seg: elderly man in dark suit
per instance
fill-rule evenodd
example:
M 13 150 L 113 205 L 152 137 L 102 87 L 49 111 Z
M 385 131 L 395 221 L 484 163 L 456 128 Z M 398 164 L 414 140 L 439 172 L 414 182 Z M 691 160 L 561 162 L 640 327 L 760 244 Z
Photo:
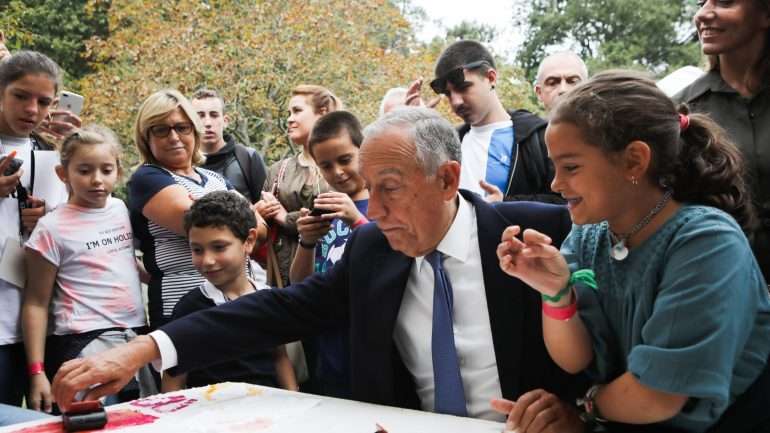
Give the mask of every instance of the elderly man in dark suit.
M 168 324 L 151 334 L 110 352 L 64 365 L 53 382 L 56 400 L 66 409 L 75 392 L 95 383 L 103 384 L 89 391 L 88 398 L 111 393 L 145 363 L 160 359 L 162 367 L 184 372 L 336 328 L 349 328 L 352 398 L 368 402 L 504 421 L 500 412 L 518 412 L 519 431 L 582 431 L 583 427 L 574 408 L 566 402 L 582 392 L 582 381 L 561 371 L 552 361 L 545 350 L 540 326 L 541 304 L 538 293 L 501 271 L 495 252 L 504 228 L 513 224 L 547 233 L 558 245 L 571 228 L 568 212 L 560 206 L 521 202 L 490 205 L 475 194 L 458 190 L 460 171 L 460 142 L 453 127 L 432 109 L 404 108 L 390 113 L 365 129 L 365 139 L 360 152 L 360 169 L 370 188 L 369 218 L 377 222 L 359 227 L 348 242 L 342 259 L 328 272 L 280 290 L 263 290 Z

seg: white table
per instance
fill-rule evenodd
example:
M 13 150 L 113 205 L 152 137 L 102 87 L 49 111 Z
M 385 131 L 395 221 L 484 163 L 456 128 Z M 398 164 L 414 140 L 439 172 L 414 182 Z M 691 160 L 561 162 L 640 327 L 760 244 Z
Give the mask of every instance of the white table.
M 156 433 L 179 432 L 204 433 L 250 433 L 254 432 L 293 433 L 316 431 L 327 433 L 375 433 L 377 423 L 384 427 L 388 433 L 421 432 L 462 433 L 473 432 L 501 433 L 504 427 L 502 423 L 443 415 L 312 395 L 240 383 L 225 383 L 160 395 L 109 407 L 107 431 L 126 433 Z M 41 429 L 41 424 L 52 424 L 52 420 L 15 425 L 0 429 L 0 433 L 53 432 L 55 428 Z

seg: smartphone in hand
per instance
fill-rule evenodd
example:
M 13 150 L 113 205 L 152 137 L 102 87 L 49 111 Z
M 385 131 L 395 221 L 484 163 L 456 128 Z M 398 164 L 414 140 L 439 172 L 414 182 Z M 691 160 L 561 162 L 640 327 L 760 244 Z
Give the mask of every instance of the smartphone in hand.
M 82 110 L 84 102 L 84 97 L 75 93 L 67 91 L 61 91 L 59 98 L 58 109 L 66 110 L 77 116 L 79 116 Z

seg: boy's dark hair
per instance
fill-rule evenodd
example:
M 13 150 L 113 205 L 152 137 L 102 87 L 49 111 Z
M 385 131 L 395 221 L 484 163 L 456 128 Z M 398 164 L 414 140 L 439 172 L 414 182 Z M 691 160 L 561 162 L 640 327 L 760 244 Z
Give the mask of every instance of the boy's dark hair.
M 356 147 L 360 147 L 363 140 L 362 128 L 360 123 L 356 116 L 349 112 L 345 111 L 333 111 L 319 118 L 314 125 L 308 141 L 308 149 L 313 157 L 313 148 L 315 144 L 340 136 L 343 130 L 346 131 L 352 142 Z
M 193 226 L 201 228 L 208 227 L 228 227 L 233 235 L 243 241 L 247 239 L 250 229 L 255 228 L 257 223 L 256 218 L 247 199 L 234 192 L 228 191 L 214 191 L 195 201 L 184 217 L 184 229 L 187 234 Z
M 474 62 L 483 60 L 489 64 L 489 68 L 485 65 L 473 70 L 484 75 L 489 69 L 496 69 L 495 63 L 492 54 L 479 42 L 468 40 L 461 40 L 452 44 L 441 53 L 434 69 L 434 74 L 437 78 L 446 76 L 451 71 L 464 65 Z
M 586 143 L 597 146 L 610 155 L 623 151 L 632 141 L 640 140 L 650 146 L 652 153 L 648 175 L 657 186 L 673 189 L 673 196 L 677 201 L 712 206 L 731 214 L 748 234 L 756 227 L 757 220 L 746 181 L 744 161 L 740 151 L 728 138 L 724 130 L 705 114 L 689 114 L 689 125 L 683 129 L 680 125 L 680 114 L 688 115 L 687 106 L 678 106 L 657 87 L 655 82 L 645 75 L 633 71 L 613 70 L 600 73 L 565 94 L 550 116 L 550 124 L 570 123 L 579 128 Z

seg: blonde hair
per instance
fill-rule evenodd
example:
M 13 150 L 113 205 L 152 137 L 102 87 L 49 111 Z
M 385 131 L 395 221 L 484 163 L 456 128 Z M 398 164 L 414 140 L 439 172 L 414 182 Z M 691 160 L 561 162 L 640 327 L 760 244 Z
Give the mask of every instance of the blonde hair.
M 175 89 L 163 89 L 149 96 L 142 104 L 139 109 L 134 126 L 136 147 L 142 156 L 143 163 L 161 165 L 150 150 L 149 143 L 150 138 L 149 129 L 153 126 L 160 124 L 175 109 L 180 108 L 194 127 L 194 145 L 192 159 L 192 165 L 199 165 L 205 161 L 205 157 L 200 150 L 203 127 L 199 118 L 188 99 Z
M 328 89 L 322 86 L 303 84 L 295 87 L 292 91 L 291 96 L 305 96 L 310 106 L 312 107 L 315 114 L 326 114 L 335 111 L 340 110 L 344 108 L 341 100 Z
M 69 135 L 63 142 L 60 149 L 60 163 L 66 169 L 73 156 L 78 150 L 84 146 L 107 145 L 116 160 L 116 165 L 119 175 L 123 173 L 120 159 L 121 153 L 121 145 L 116 135 L 111 129 L 99 124 L 90 124 Z

